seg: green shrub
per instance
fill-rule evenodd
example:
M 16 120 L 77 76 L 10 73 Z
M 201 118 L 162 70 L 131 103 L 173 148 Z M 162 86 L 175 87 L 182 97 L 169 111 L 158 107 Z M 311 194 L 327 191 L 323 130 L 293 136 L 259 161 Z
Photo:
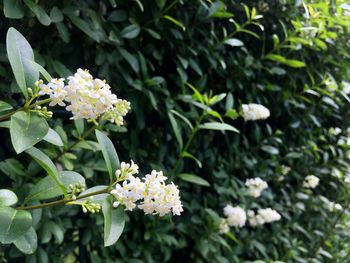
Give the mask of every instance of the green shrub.
M 87 68 L 95 76 L 106 79 L 118 96 L 131 102 L 131 112 L 126 117 L 125 128 L 106 123 L 104 127 L 117 150 L 120 160 L 132 159 L 146 170 L 163 170 L 168 178 L 178 184 L 185 212 L 179 217 L 152 217 L 137 211 L 126 214 L 125 229 L 117 243 L 107 248 L 103 246 L 103 214 L 83 214 L 80 208 L 69 206 L 32 210 L 33 225 L 38 237 L 38 247 L 33 254 L 25 255 L 13 245 L 3 244 L 2 259 L 11 262 L 17 260 L 35 262 L 260 262 L 347 262 L 350 251 L 347 219 L 350 202 L 346 177 L 350 176 L 348 132 L 349 120 L 349 43 L 350 8 L 340 0 L 329 1 L 198 1 L 158 0 L 60 1 L 4 0 L 1 4 L 3 11 L 1 15 L 0 82 L 1 99 L 17 109 L 25 103 L 8 61 L 6 50 L 6 33 L 10 27 L 16 28 L 28 41 L 34 50 L 35 61 L 55 77 L 67 77 L 78 68 Z M 59 135 L 64 145 L 59 147 L 41 141 L 36 146 L 52 158 L 57 167 L 82 174 L 88 186 L 101 185 L 108 181 L 107 170 L 93 134 L 81 137 L 93 123 L 71 122 L 69 112 L 56 107 L 49 124 Z M 2 140 L 0 170 L 1 186 L 17 194 L 20 204 L 38 181 L 47 174 L 26 154 L 16 155 L 7 128 L 1 128 Z M 231 228 L 225 236 L 219 233 L 220 218 L 224 218 L 223 209 L 227 204 L 238 205 L 246 210 L 271 207 L 281 214 L 281 221 L 256 227 Z M 272 114 L 267 120 L 245 121 L 241 117 L 243 103 L 258 103 L 267 107 Z M 269 186 L 259 198 L 250 197 L 245 184 L 246 179 L 261 177 Z M 313 190 L 303 187 L 304 178 L 311 173 L 321 179 L 319 186 Z M 330 211 L 331 202 L 340 203 L 344 209 Z

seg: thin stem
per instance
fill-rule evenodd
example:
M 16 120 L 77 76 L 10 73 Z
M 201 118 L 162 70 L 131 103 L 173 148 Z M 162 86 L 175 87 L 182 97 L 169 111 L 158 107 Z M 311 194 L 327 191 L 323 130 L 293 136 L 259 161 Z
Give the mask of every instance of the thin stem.
M 4 120 L 10 117 L 14 114 L 20 111 L 25 110 L 31 109 L 37 106 L 47 103 L 51 101 L 51 99 L 43 99 L 45 100 L 40 100 L 33 104 L 29 106 L 25 106 L 21 107 L 14 111 L 8 113 L 1 116 L 0 117 L 0 121 Z
M 60 159 L 64 154 L 68 152 L 75 146 L 80 142 L 86 139 L 86 138 L 99 126 L 95 125 L 92 127 L 81 136 L 80 138 L 67 148 L 65 149 L 54 157 L 53 160 L 56 161 Z
M 88 197 L 96 195 L 105 193 L 109 193 L 110 189 L 109 187 L 106 188 L 101 190 L 76 197 L 76 199 L 63 199 L 46 203 L 38 204 L 40 205 L 26 206 L 22 206 L 15 208 L 18 210 L 30 210 L 37 209 L 64 204 L 78 200 Z
M 199 129 L 199 127 L 203 119 L 206 115 L 206 109 L 205 109 L 200 117 L 196 123 L 195 127 L 192 130 L 189 138 L 186 144 L 181 151 L 177 160 L 172 170 L 174 172 L 175 172 L 177 168 L 180 163 L 180 162 L 183 158 L 183 154 L 187 151 L 193 140 L 195 136 Z

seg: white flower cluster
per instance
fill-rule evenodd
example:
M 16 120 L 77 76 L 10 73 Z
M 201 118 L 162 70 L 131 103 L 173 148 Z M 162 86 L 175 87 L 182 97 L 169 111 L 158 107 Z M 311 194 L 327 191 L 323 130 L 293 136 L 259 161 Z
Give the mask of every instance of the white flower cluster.
M 252 103 L 250 104 L 242 104 L 243 116 L 244 120 L 246 121 L 255 120 L 266 119 L 270 116 L 270 112 L 269 109 L 264 106 L 259 104 Z
M 250 195 L 256 198 L 260 196 L 262 191 L 267 188 L 268 188 L 268 184 L 263 180 L 259 177 L 255 178 L 247 179 L 245 183 L 245 184 L 248 188 L 249 192 Z
M 281 215 L 275 210 L 270 208 L 265 208 L 267 209 L 258 209 L 257 213 L 256 213 L 252 210 L 248 210 L 248 220 L 250 225 L 254 227 L 258 225 L 262 225 L 264 224 L 273 222 L 278 221 L 281 219 Z
M 258 209 L 257 214 L 252 210 L 248 210 L 247 213 L 239 206 L 233 207 L 230 205 L 226 205 L 223 212 L 226 217 L 221 219 L 219 226 L 219 233 L 224 234 L 228 232 L 230 226 L 238 227 L 242 228 L 246 223 L 247 220 L 252 227 L 256 227 L 258 225 L 262 225 L 268 223 L 270 223 L 281 220 L 281 215 L 275 210 L 270 208 L 262 209 Z
M 320 179 L 317 177 L 313 175 L 307 175 L 303 183 L 303 187 L 305 188 L 309 188 L 313 189 L 317 187 L 319 183 Z
M 240 207 L 239 206 L 233 207 L 230 205 L 226 205 L 226 207 L 224 207 L 224 215 L 228 218 L 226 218 L 228 226 L 243 227 L 245 224 L 247 219 L 246 212 Z
M 67 78 L 68 84 L 65 85 L 65 78 L 56 79 L 52 79 L 48 84 L 44 84 L 42 80 L 38 84 L 40 88 L 39 95 L 49 95 L 51 100 L 49 105 L 53 106 L 57 105 L 64 106 L 68 103 L 66 110 L 71 111 L 73 115 L 73 119 L 78 119 L 82 118 L 87 119 L 96 119 L 103 115 L 103 118 L 115 123 L 120 126 L 123 125 L 123 118 L 128 112 L 130 108 L 130 104 L 127 100 L 118 99 L 116 95 L 111 92 L 111 87 L 104 81 L 97 78 L 94 79 L 88 71 L 79 68 L 75 74 Z
M 220 234 L 224 234 L 228 233 L 230 229 L 228 224 L 227 219 L 225 219 L 221 218 L 219 226 L 219 232 Z
M 138 173 L 138 166 L 131 161 L 131 164 L 125 163 L 121 163 L 121 169 L 116 170 L 116 175 L 119 179 L 118 181 L 124 180 L 122 184 L 117 183 L 114 190 L 110 191 L 116 200 L 113 204 L 114 208 L 120 204 L 124 205 L 126 210 L 133 210 L 136 206 L 141 209 L 147 214 L 158 214 L 159 216 L 163 216 L 171 211 L 175 215 L 179 215 L 183 210 L 177 186 L 172 183 L 170 184 L 164 184 L 167 177 L 163 176 L 163 172 L 158 172 L 154 170 L 143 178 L 142 179 L 132 176 Z

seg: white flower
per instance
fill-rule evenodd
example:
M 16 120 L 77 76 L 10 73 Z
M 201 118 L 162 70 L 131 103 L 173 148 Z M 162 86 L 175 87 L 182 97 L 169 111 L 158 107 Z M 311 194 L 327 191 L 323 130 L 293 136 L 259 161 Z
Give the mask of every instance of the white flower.
M 73 119 L 78 119 L 82 118 L 87 119 L 96 119 L 102 116 L 102 118 L 111 121 L 118 125 L 123 125 L 123 118 L 128 112 L 130 108 L 130 104 L 127 100 L 118 99 L 116 95 L 111 92 L 111 88 L 104 80 L 96 79 L 86 70 L 78 69 L 74 75 L 67 78 L 68 84 L 64 83 L 65 79 L 53 79 L 46 85 L 40 81 L 38 86 L 40 87 L 39 95 L 49 95 L 52 100 L 49 106 L 54 106 L 57 104 L 61 106 L 65 106 L 65 102 L 69 104 L 65 109 L 73 113 Z
M 239 206 L 233 207 L 230 205 L 226 205 L 224 209 L 224 214 L 227 218 L 227 222 L 229 226 L 243 227 L 245 224 L 247 219 L 246 212 L 240 207 Z
M 118 179 L 119 178 L 127 179 L 130 177 L 135 174 L 138 174 L 139 172 L 139 166 L 132 161 L 134 160 L 131 160 L 131 164 L 123 162 L 121 162 L 120 169 L 117 169 L 117 171 L 115 173 Z
M 260 215 L 264 221 L 264 223 L 270 223 L 275 221 L 279 221 L 281 218 L 281 216 L 277 211 L 270 208 L 265 208 L 267 209 L 259 209 L 258 211 L 258 215 Z
M 134 177 L 133 174 L 138 174 L 138 166 L 132 162 L 131 164 L 123 162 L 121 164 L 121 168 L 115 173 L 119 179 L 124 180 L 122 184 L 117 183 L 114 190 L 110 191 L 116 200 L 112 206 L 124 205 L 126 210 L 132 210 L 137 207 L 143 210 L 147 214 L 157 214 L 161 216 L 171 212 L 175 215 L 180 215 L 183 210 L 182 204 L 180 200 L 179 191 L 176 185 L 172 184 L 165 184 L 166 177 L 164 176 L 162 172 L 158 172 L 154 170 L 143 178 L 142 179 Z
M 247 179 L 245 183 L 249 190 L 249 194 L 254 197 L 256 198 L 260 196 L 262 191 L 267 188 L 268 188 L 268 184 L 263 180 L 259 177 L 255 178 Z
M 243 116 L 243 117 L 245 121 L 254 120 L 266 119 L 267 118 L 270 116 L 270 111 L 265 106 L 258 104 L 253 103 L 249 104 L 242 104 Z
M 221 218 L 219 226 L 219 232 L 220 234 L 224 234 L 228 233 L 230 229 L 228 223 L 226 219 L 222 218 Z
M 283 175 L 287 175 L 291 170 L 291 167 L 284 165 L 281 166 L 281 171 Z
M 336 128 L 330 128 L 330 134 L 335 135 L 335 136 L 339 135 L 342 131 L 339 127 L 334 127 Z
M 317 187 L 319 183 L 320 179 L 317 177 L 313 175 L 308 175 L 305 179 L 303 183 L 303 187 L 306 188 L 312 188 L 312 189 Z

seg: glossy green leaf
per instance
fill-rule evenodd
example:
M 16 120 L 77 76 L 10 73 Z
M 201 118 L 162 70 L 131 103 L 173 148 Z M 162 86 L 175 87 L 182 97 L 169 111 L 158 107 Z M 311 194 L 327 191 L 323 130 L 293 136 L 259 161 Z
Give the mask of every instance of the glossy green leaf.
M 9 104 L 7 102 L 1 101 L 0 102 L 0 112 L 3 112 L 11 110 L 13 107 Z
M 24 2 L 31 10 L 35 15 L 39 21 L 39 22 L 45 26 L 47 26 L 51 24 L 51 20 L 50 18 L 45 11 L 40 5 L 36 3 L 31 0 L 24 0 Z
M 226 39 L 224 42 L 224 43 L 233 47 L 234 47 L 244 46 L 244 44 L 241 40 L 234 38 L 229 38 L 231 39 Z
M 32 227 L 30 227 L 26 233 L 14 241 L 15 246 L 22 252 L 25 254 L 32 254 L 36 251 L 38 243 L 38 240 L 36 232 L 34 228 Z
M 62 13 L 60 9 L 55 6 L 51 9 L 50 14 L 50 18 L 53 23 L 57 23 L 62 22 L 64 18 Z
M 1 189 L 0 192 L 0 206 L 9 206 L 13 205 L 17 203 L 18 199 L 15 193 L 9 190 L 5 189 Z
M 215 122 L 206 122 L 208 123 L 204 123 L 199 126 L 201 130 L 202 129 L 216 130 L 227 131 L 231 131 L 239 133 L 239 130 L 238 130 L 234 127 L 231 125 L 225 123 Z
M 135 24 L 125 27 L 120 33 L 121 37 L 129 39 L 131 39 L 135 38 L 139 35 L 140 31 L 140 26 L 136 24 Z
M 183 173 L 176 176 L 183 180 L 187 182 L 188 182 L 199 185 L 204 186 L 210 186 L 210 185 L 207 181 L 202 178 L 198 176 L 193 174 Z
M 18 85 L 24 95 L 27 96 L 27 88 L 33 86 L 35 82 L 39 79 L 39 72 L 31 67 L 30 61 L 34 61 L 34 56 L 33 51 L 28 41 L 24 38 L 22 34 L 15 29 L 11 27 L 7 32 L 6 41 L 7 54 L 10 62 L 11 67 Z
M 36 184 L 34 186 L 26 197 L 26 202 L 49 199 L 62 195 L 62 191 L 57 185 L 55 181 L 53 180 L 51 176 L 47 176 L 42 179 Z M 58 175 L 58 179 L 64 187 L 67 193 L 71 192 L 69 185 L 73 185 L 79 182 L 83 185 L 85 185 L 85 178 L 78 173 L 73 171 L 61 171 Z
M 26 233 L 30 228 L 32 223 L 32 219 L 31 214 L 27 211 L 17 210 L 13 208 L 9 207 L 0 207 L 0 216 L 1 220 L 0 229 L 0 242 L 5 244 L 13 242 Z
M 163 18 L 168 20 L 172 22 L 174 24 L 179 27 L 184 31 L 186 30 L 186 28 L 181 22 L 170 16 L 166 15 L 164 16 L 163 17 Z
M 28 112 L 20 111 L 11 116 L 10 131 L 11 141 L 16 153 L 20 153 L 27 149 L 28 149 L 40 141 L 45 137 L 48 132 L 49 128 L 47 123 L 45 119 L 41 117 L 34 113 Z
M 48 132 L 43 139 L 44 140 L 54 145 L 59 146 L 63 146 L 63 142 L 59 134 L 54 130 L 50 128 L 49 128 Z
M 183 147 L 183 142 L 181 132 L 181 130 L 177 123 L 177 122 L 174 117 L 172 113 L 170 112 L 168 112 L 168 116 L 173 130 L 177 141 L 178 141 L 179 145 L 179 148 L 182 149 Z
M 48 174 L 52 179 L 55 183 L 58 188 L 60 189 L 62 194 L 66 195 L 67 193 L 65 186 L 62 183 L 60 179 L 59 174 L 56 167 L 51 160 L 45 153 L 34 147 L 30 148 L 31 149 L 26 150 L 26 153 L 30 155 Z
M 102 151 L 103 155 L 108 171 L 110 179 L 111 183 L 115 177 L 115 173 L 117 169 L 120 165 L 118 156 L 113 144 L 111 141 L 103 132 L 96 130 L 95 132 L 97 139 Z
M 202 165 L 201 161 L 196 158 L 195 156 L 188 152 L 183 152 L 182 154 L 181 152 L 181 157 L 185 158 L 189 158 L 195 161 L 199 168 L 203 167 L 202 166 Z
M 122 207 L 114 208 L 113 207 L 110 201 L 111 200 L 105 200 L 103 203 L 102 207 L 102 211 L 104 216 L 104 245 L 105 247 L 110 246 L 116 243 L 121 235 L 123 231 L 125 224 L 125 213 Z
M 24 14 L 24 11 L 21 0 L 4 0 L 3 3 L 3 8 L 4 14 L 6 18 L 16 19 L 20 19 L 23 18 Z
M 34 61 L 28 61 L 28 62 L 33 69 L 37 71 L 45 78 L 47 82 L 50 82 L 52 78 L 50 74 L 39 64 Z

